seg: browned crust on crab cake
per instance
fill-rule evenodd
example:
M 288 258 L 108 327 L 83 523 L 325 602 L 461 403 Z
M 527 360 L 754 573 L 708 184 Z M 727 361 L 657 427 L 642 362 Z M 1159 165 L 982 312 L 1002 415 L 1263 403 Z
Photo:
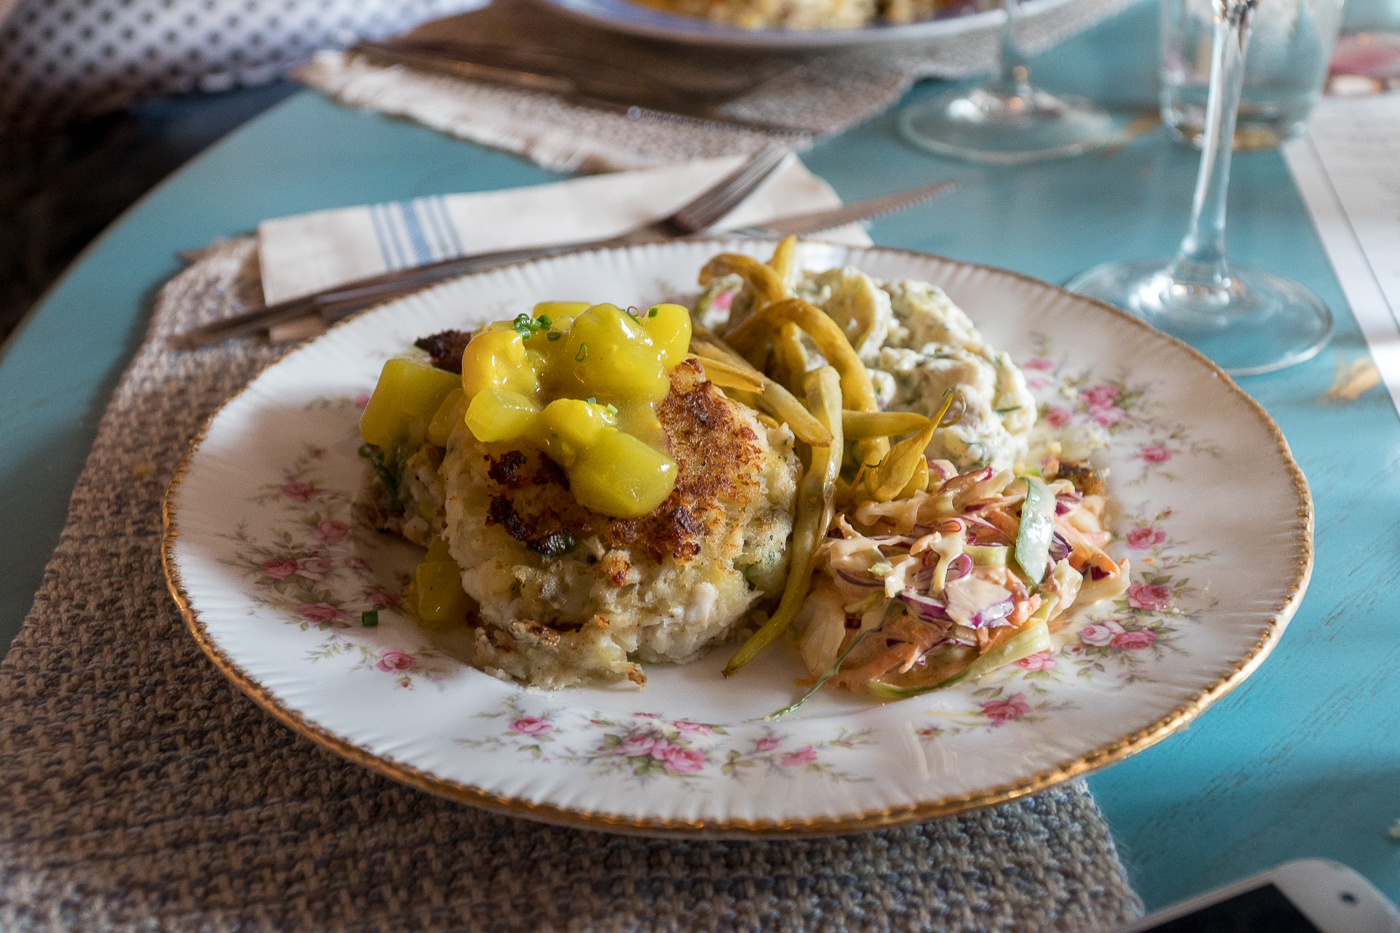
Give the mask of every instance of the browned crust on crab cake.
M 690 359 L 672 370 L 670 391 L 657 410 L 678 472 L 674 490 L 657 509 L 636 519 L 616 519 L 578 505 L 563 472 L 534 445 L 518 441 L 485 444 L 458 428 L 446 462 L 448 539 L 468 593 L 481 603 L 486 630 L 478 640 L 478 663 L 489 670 L 549 688 L 599 678 L 644 679 L 633 660 L 685 660 L 733 628 L 758 599 L 781 586 L 798 469 L 787 428 L 764 426 L 752 410 L 724 396 L 704 375 L 699 362 Z
M 615 519 L 580 506 L 572 496 L 565 473 L 533 445 L 494 444 L 490 448 L 507 448 L 501 453 L 485 455 L 491 502 L 487 522 L 500 525 L 516 540 L 536 551 L 541 540 L 566 532 L 577 538 L 596 535 L 611 549 L 641 549 L 657 562 L 667 557 L 686 562 L 701 552 L 705 539 L 726 525 L 731 508 L 744 508 L 764 494 L 759 476 L 766 449 L 753 429 L 736 417 L 736 405 L 704 380 L 700 365 L 692 359 L 679 365 L 671 375 L 672 390 L 658 407 L 658 415 L 678 468 L 675 488 L 657 509 L 637 519 Z

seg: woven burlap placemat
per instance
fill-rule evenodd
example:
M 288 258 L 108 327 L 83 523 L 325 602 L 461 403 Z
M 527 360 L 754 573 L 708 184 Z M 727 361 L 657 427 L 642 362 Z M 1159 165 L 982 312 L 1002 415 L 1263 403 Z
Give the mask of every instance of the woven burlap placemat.
M 170 351 L 168 337 L 260 297 L 252 240 L 219 243 L 162 290 L 146 342 L 116 390 L 72 499 L 68 521 L 26 623 L 0 668 L 0 930 L 486 930 L 497 931 L 832 930 L 1101 930 L 1122 922 L 1139 910 L 1097 807 L 1080 781 L 977 813 L 860 835 L 792 841 L 657 840 L 559 828 L 487 813 L 402 786 L 339 758 L 281 726 L 224 680 L 189 635 L 161 576 L 161 501 L 172 471 L 202 421 L 280 351 L 238 341 L 192 353 Z
M 495 0 L 483 9 L 428 22 L 412 31 L 413 37 L 535 47 L 625 65 L 642 82 L 652 81 L 714 91 L 747 90 L 721 108 L 726 114 L 791 128 L 800 134 L 786 139 L 796 146 L 840 132 L 888 108 L 919 78 L 966 76 L 995 66 L 1002 27 L 994 22 L 952 35 L 914 41 L 891 41 L 835 49 L 775 50 L 690 45 L 620 34 L 580 21 L 536 0 Z M 754 151 L 774 138 L 761 132 L 617 114 L 566 103 L 550 95 L 456 79 L 400 67 L 383 67 L 340 52 L 323 52 L 295 73 L 300 79 L 343 103 L 403 116 L 472 141 L 512 151 L 559 171 L 603 171 L 645 167 Z M 1044 49 L 1124 8 L 1133 0 L 1071 0 L 1018 22 L 1020 45 L 1029 52 Z

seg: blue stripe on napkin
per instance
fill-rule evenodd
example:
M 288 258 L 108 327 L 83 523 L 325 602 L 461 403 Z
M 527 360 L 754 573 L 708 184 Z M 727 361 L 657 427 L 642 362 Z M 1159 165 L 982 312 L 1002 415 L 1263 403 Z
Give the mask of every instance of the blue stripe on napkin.
M 378 245 L 386 268 L 390 270 L 401 268 L 407 264 L 402 257 L 402 252 L 397 242 L 397 232 L 394 228 L 391 217 L 387 216 L 383 204 L 370 205 L 368 209 Z
M 434 247 L 435 258 L 439 259 L 459 256 L 465 252 L 452 219 L 448 213 L 445 202 L 440 195 L 427 198 L 417 199 L 413 203 L 421 218 L 425 220 L 435 242 Z
M 398 202 L 394 206 L 398 209 L 398 213 L 402 220 L 408 241 L 413 249 L 415 264 L 422 264 L 430 262 L 435 258 L 427 242 L 418 212 L 418 205 L 411 202 Z

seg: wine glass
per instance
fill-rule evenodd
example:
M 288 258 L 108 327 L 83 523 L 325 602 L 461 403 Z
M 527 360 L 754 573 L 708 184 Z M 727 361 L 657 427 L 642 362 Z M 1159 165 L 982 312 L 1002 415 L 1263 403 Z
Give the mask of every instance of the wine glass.
M 910 142 L 936 153 L 981 162 L 1012 164 L 1073 155 L 1104 145 L 1113 137 L 1113 121 L 1106 112 L 1085 99 L 1050 94 L 1029 84 L 1025 57 L 1016 40 L 1015 29 L 1019 14 L 1017 0 L 1003 0 L 1006 17 L 1001 33 L 998 71 L 987 83 L 967 91 L 954 91 L 908 107 L 899 115 L 899 129 Z
M 1332 332 L 1332 317 L 1326 305 L 1304 286 L 1272 273 L 1246 266 L 1226 264 L 1224 241 L 1226 199 L 1234 129 L 1240 100 L 1252 15 L 1258 0 L 1214 0 L 1216 16 L 1202 155 L 1189 227 L 1175 257 L 1104 263 L 1081 274 L 1066 284 L 1067 289 L 1114 304 L 1202 351 L 1231 375 L 1249 375 L 1273 371 L 1310 359 L 1325 345 Z

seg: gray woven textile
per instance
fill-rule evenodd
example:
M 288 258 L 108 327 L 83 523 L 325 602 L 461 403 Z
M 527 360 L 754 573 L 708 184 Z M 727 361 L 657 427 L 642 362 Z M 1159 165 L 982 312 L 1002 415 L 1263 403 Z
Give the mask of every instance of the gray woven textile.
M 258 297 L 256 254 L 249 239 L 218 244 L 162 291 L 150 335 L 116 391 L 72 500 L 69 520 L 26 624 L 0 669 L 0 930 L 326 930 L 657 931 L 670 930 L 1096 930 L 1111 927 L 1139 911 L 1100 814 L 1081 781 L 981 812 L 863 835 L 795 841 L 697 841 L 656 840 L 558 828 L 490 814 L 393 783 L 319 748 L 272 720 L 221 677 L 189 637 L 162 580 L 160 500 L 171 472 L 202 420 L 276 354 L 274 349 L 235 343 L 186 354 L 167 351 L 167 336 Z

